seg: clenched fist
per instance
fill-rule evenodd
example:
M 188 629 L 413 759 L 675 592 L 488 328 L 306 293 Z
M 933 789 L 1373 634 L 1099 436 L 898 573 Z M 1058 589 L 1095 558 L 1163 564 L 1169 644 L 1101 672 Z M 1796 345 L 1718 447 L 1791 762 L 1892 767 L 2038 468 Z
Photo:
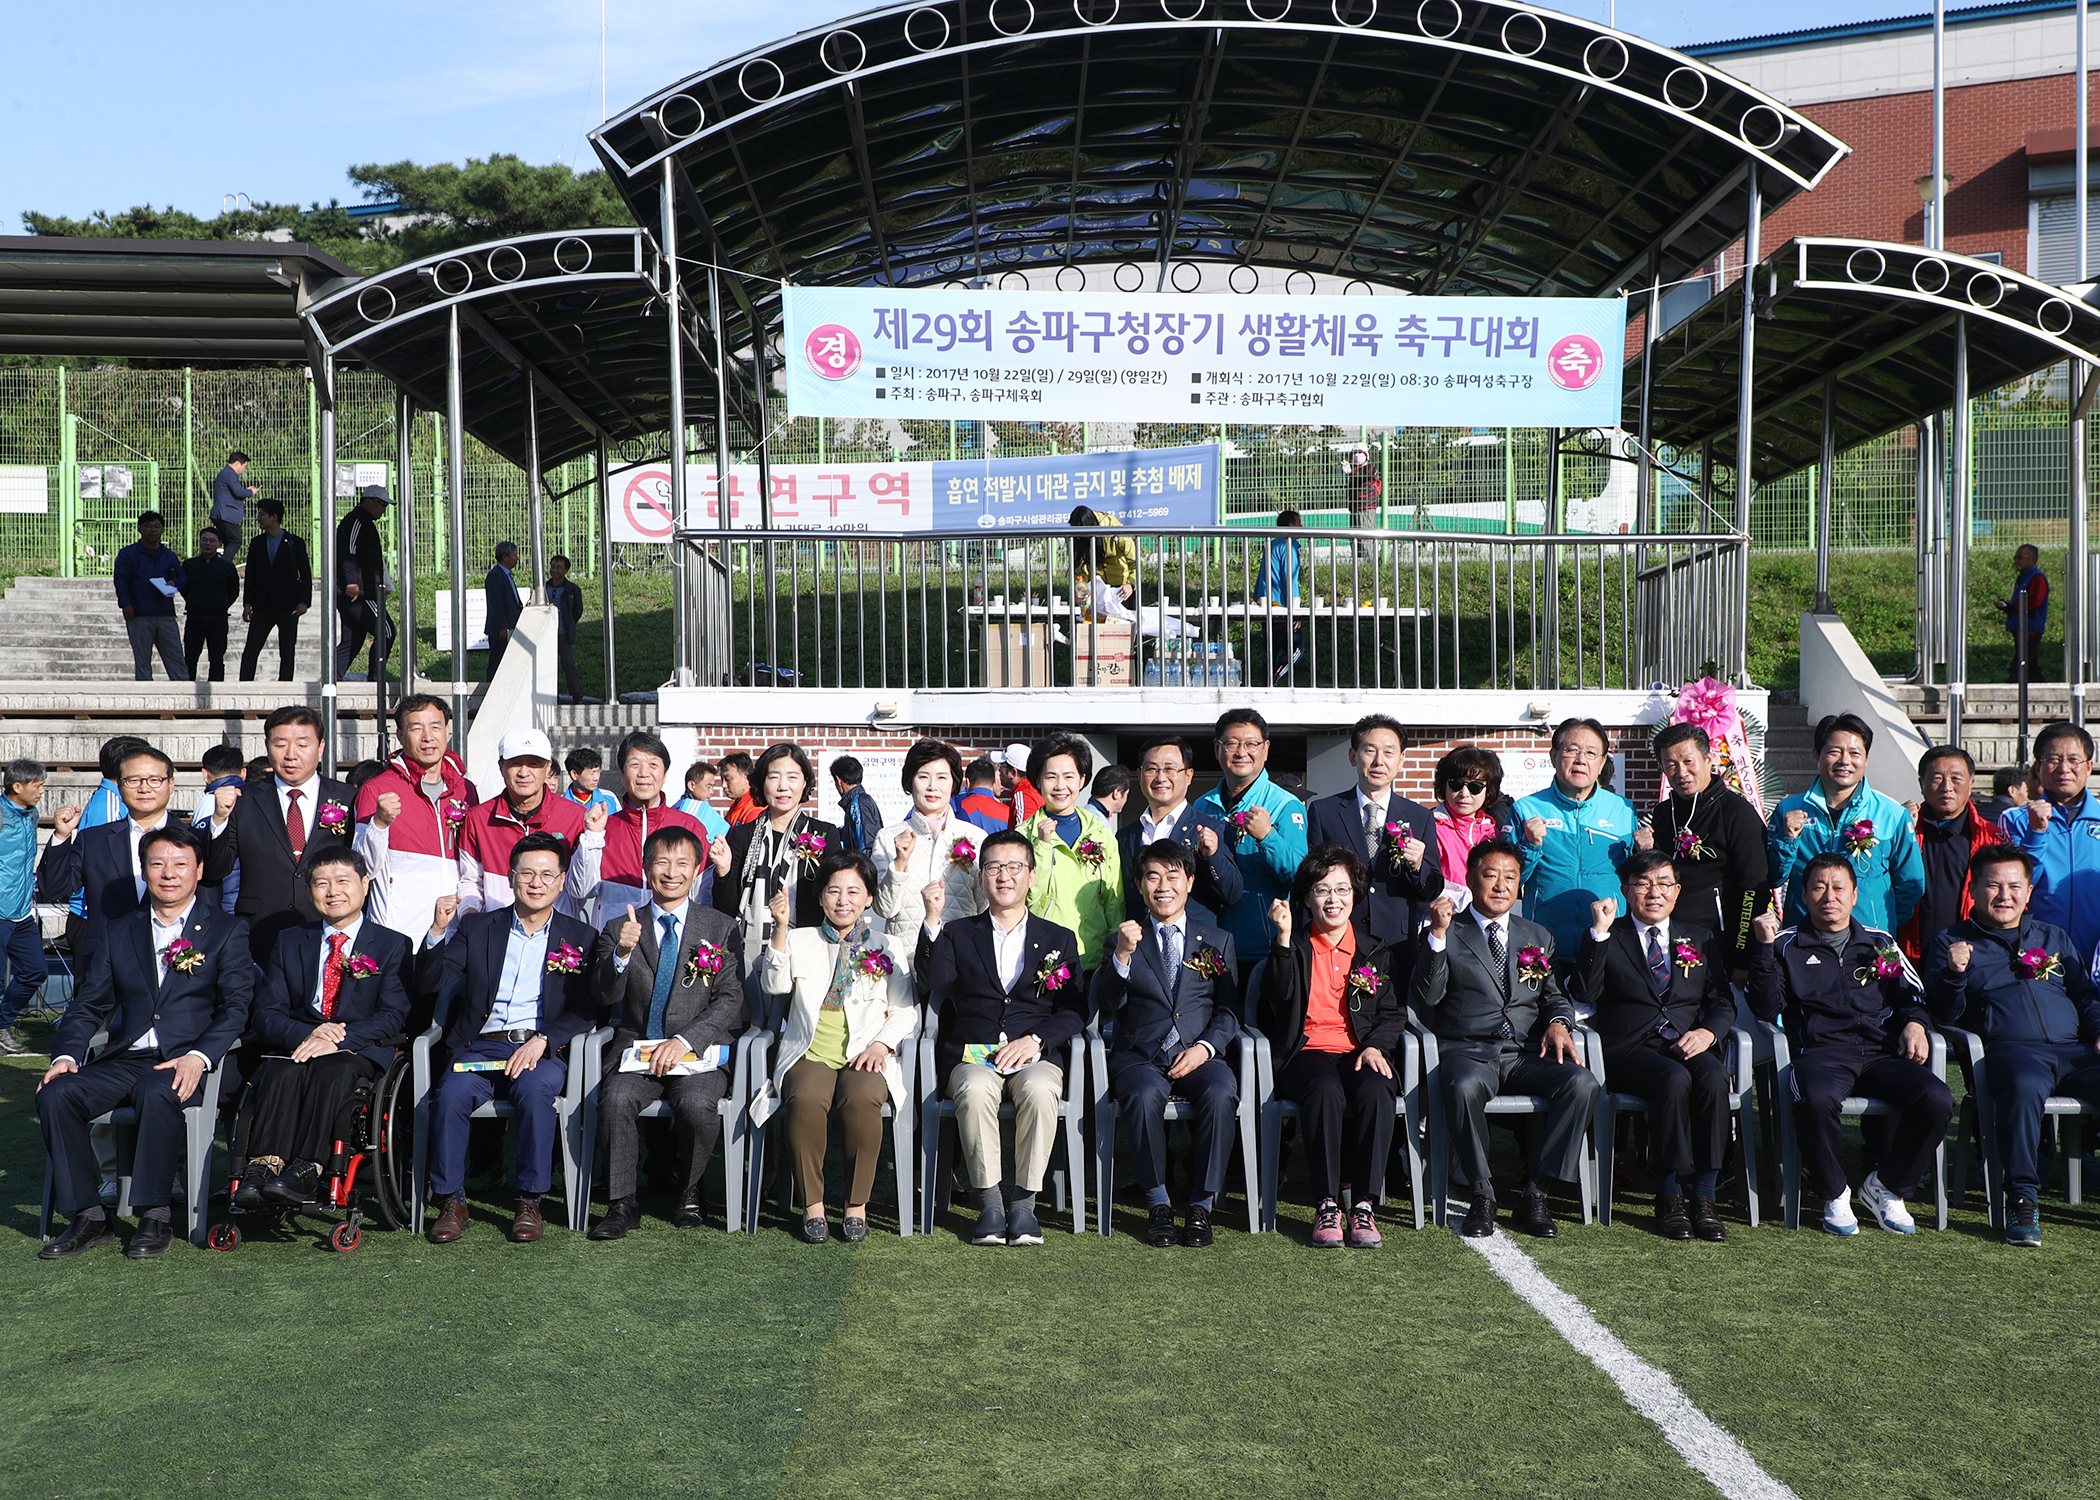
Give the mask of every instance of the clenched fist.
M 616 953 L 622 960 L 630 957 L 638 945 L 642 932 L 642 927 L 635 914 L 635 907 L 628 903 L 624 920 L 616 938 Z
M 1273 830 L 1273 822 L 1267 808 L 1256 807 L 1248 812 L 1244 828 L 1248 835 L 1258 841 L 1265 839 Z
M 1216 831 L 1209 826 L 1200 827 L 1197 834 L 1197 846 L 1201 854 L 1207 857 L 1217 855 L 1220 845 Z
M 1769 910 L 1757 916 L 1752 925 L 1753 934 L 1759 943 L 1769 945 L 1775 941 L 1781 929 L 1780 917 L 1775 913 Z
M 1526 820 L 1522 826 L 1522 833 L 1526 842 L 1534 846 L 1542 845 L 1548 831 L 1547 824 L 1542 817 L 1533 817 Z
M 1592 902 L 1591 907 L 1592 917 L 1591 932 L 1601 938 L 1607 935 L 1615 919 L 1617 903 L 1615 898 L 1606 897 Z
M 727 838 L 712 839 L 709 851 L 710 862 L 718 878 L 727 878 L 730 873 L 732 865 L 732 857 Z
M 1143 930 L 1137 921 L 1125 921 L 1117 930 L 1116 956 L 1119 961 L 1127 965 L 1141 942 Z
M 1292 929 L 1292 910 L 1287 901 L 1272 901 L 1267 914 L 1270 922 L 1275 930 L 1275 941 L 1278 946 L 1287 947 L 1291 941 Z
M 432 925 L 430 931 L 432 936 L 441 936 L 449 929 L 460 904 L 457 895 L 446 895 L 438 898 L 434 903 Z
M 1782 822 L 1783 836 L 1789 840 L 1797 839 L 1805 827 L 1807 820 L 1807 812 L 1802 809 L 1794 809 L 1786 814 Z
M 66 805 L 59 808 L 55 814 L 53 838 L 54 842 L 62 842 L 71 837 L 77 829 L 84 811 L 78 806 Z
M 1429 905 L 1430 925 L 1430 932 L 1441 940 L 1449 933 L 1456 907 L 1449 896 L 1441 896 Z
M 389 791 L 380 795 L 376 800 L 375 809 L 370 821 L 378 828 L 386 828 L 402 814 L 402 800 L 398 793 Z
M 585 820 L 586 831 L 592 833 L 602 833 L 607 824 L 609 815 L 603 804 L 594 802 L 586 811 Z
M 916 846 L 916 835 L 908 830 L 897 834 L 894 845 L 895 855 L 893 863 L 898 866 L 908 866 L 913 852 Z
M 1419 871 L 1427 852 L 1427 845 L 1418 838 L 1410 836 L 1404 843 L 1401 849 L 1401 859 L 1410 870 Z
M 1948 964 L 1951 971 L 1957 973 L 1966 973 L 1974 952 L 1971 943 L 1958 941 L 1950 945 L 1948 956 Z
M 214 822 L 222 822 L 229 818 L 236 805 L 241 794 L 241 789 L 238 785 L 220 788 L 215 794 Z
M 777 931 L 782 931 L 790 925 L 790 906 L 788 893 L 783 886 L 768 902 L 767 911 Z
M 2048 827 L 2053 814 L 2053 805 L 2044 797 L 2032 797 L 2025 805 L 2030 828 L 2034 832 L 2044 832 Z
M 1634 843 L 1637 849 L 1645 851 L 1654 849 L 1654 832 L 1652 826 L 1643 825 L 1636 828 L 1633 838 Z
M 922 894 L 925 910 L 925 920 L 928 925 L 940 923 L 945 906 L 946 892 L 945 881 L 934 881 L 923 889 Z

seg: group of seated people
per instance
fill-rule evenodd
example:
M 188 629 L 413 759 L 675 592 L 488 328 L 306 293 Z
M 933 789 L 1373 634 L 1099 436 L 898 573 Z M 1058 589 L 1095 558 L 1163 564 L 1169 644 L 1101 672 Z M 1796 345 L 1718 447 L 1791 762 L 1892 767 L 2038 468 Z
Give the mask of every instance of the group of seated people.
M 1374 1247 L 1408 1028 L 1435 1042 L 1467 1235 L 1495 1228 L 1486 1105 L 1499 1093 L 1537 1096 L 1514 1227 L 1553 1236 L 1552 1185 L 1577 1179 L 1599 1086 L 1646 1100 L 1659 1229 L 1669 1239 L 1725 1239 L 1714 1198 L 1729 1148 L 1733 986 L 1789 1039 L 1802 1158 L 1827 1231 L 1857 1232 L 1839 1141 L 1842 1100 L 1867 1093 L 1898 1116 L 1855 1196 L 1883 1228 L 1900 1232 L 1953 1104 L 1927 1063 L 1931 1024 L 1971 1028 L 1984 1039 L 2012 1244 L 2036 1245 L 2042 1100 L 2052 1092 L 2100 1101 L 2100 1008 L 2074 875 L 2099 863 L 2069 833 L 2100 818 L 2085 792 L 2092 741 L 2070 724 L 2038 738 L 2033 799 L 1990 824 L 1970 805 L 1968 756 L 1942 748 L 1924 757 L 1917 814 L 1864 784 L 1871 732 L 1849 717 L 1818 725 L 1818 783 L 1764 819 L 1719 776 L 1704 731 L 1678 724 L 1655 737 L 1667 792 L 1646 820 L 1605 784 L 1611 739 L 1594 721 L 1568 720 L 1552 736 L 1553 783 L 1506 804 L 1494 753 L 1466 745 L 1438 762 L 1434 808 L 1398 793 L 1405 738 L 1390 717 L 1367 715 L 1350 736 L 1356 786 L 1306 805 L 1267 776 L 1268 727 L 1253 709 L 1227 712 L 1213 734 L 1223 782 L 1192 803 L 1193 747 L 1169 734 L 1143 747 L 1135 779 L 1147 805 L 1120 833 L 1082 801 L 1095 767 L 1084 738 L 1052 733 L 1028 752 L 1037 810 L 995 833 L 959 818 L 960 752 L 922 739 L 902 770 L 914 811 L 862 853 L 811 812 L 815 766 L 798 745 L 769 747 L 749 777 L 757 815 L 719 838 L 663 800 L 670 753 L 646 732 L 621 743 L 618 810 L 550 788 L 551 751 L 536 730 L 505 738 L 500 795 L 477 802 L 456 761 L 442 701 L 402 703 L 396 762 L 356 792 L 318 774 L 319 724 L 307 709 L 283 709 L 266 723 L 272 771 L 216 792 L 195 827 L 166 819 L 167 758 L 143 748 L 118 767 L 128 818 L 81 834 L 63 811 L 39 881 L 88 891 L 86 962 L 37 1098 L 68 1230 L 40 1253 L 63 1258 L 113 1238 L 89 1122 L 120 1102 L 138 1110 L 130 1256 L 164 1251 L 183 1106 L 213 1067 L 238 1108 L 233 1149 L 237 1208 L 312 1202 L 334 1119 L 447 997 L 427 1141 L 436 1244 L 465 1233 L 469 1120 L 490 1099 L 509 1100 L 520 1137 L 511 1237 L 540 1237 L 573 1039 L 606 1029 L 598 1104 L 609 1204 L 590 1236 L 618 1240 L 638 1223 L 642 1110 L 667 1105 L 679 1158 L 674 1224 L 695 1227 L 731 1074 L 721 1059 L 757 1018 L 779 1035 L 764 1093 L 780 1114 L 807 1240 L 830 1238 L 825 1165 L 835 1116 L 847 1168 L 839 1237 L 865 1238 L 885 1108 L 913 1106 L 902 1055 L 937 1007 L 933 1085 L 952 1106 L 976 1244 L 1040 1244 L 1038 1208 L 1083 1032 L 1100 1034 L 1155 1246 L 1206 1246 L 1228 1165 L 1240 1076 L 1225 1054 L 1251 1026 L 1273 1049 L 1275 1094 L 1296 1104 L 1320 1247 Z M 1179 1224 L 1169 1191 L 1165 1105 L 1183 1100 L 1195 1140 Z M 233 912 L 206 893 L 239 869 Z M 1014 1115 L 1009 1172 L 1001 1107 Z

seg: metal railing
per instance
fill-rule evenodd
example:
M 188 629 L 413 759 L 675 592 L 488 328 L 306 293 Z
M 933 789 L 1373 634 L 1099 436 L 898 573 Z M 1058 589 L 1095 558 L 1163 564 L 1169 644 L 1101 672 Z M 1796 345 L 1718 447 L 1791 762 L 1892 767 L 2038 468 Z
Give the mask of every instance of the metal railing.
M 1739 679 L 1744 663 L 1746 540 L 1732 536 L 1554 534 L 1518 536 L 1229 527 L 1159 533 L 1119 528 L 942 535 L 768 531 L 682 531 L 680 541 L 696 560 L 690 662 L 699 683 L 888 690 L 1142 686 L 1232 688 L 1638 690 L 1715 671 Z

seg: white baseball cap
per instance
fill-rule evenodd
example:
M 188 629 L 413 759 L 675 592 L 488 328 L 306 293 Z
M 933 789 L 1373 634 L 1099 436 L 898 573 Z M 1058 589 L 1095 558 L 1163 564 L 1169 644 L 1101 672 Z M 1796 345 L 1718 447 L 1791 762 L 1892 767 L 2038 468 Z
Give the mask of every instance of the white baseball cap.
M 498 745 L 498 760 L 503 761 L 527 757 L 535 757 L 552 763 L 554 756 L 550 740 L 544 732 L 536 728 L 512 729 L 503 736 Z
M 1025 771 L 1029 761 L 1030 749 L 1026 744 L 1017 743 L 1008 745 L 1003 754 L 1003 762 L 1018 771 Z

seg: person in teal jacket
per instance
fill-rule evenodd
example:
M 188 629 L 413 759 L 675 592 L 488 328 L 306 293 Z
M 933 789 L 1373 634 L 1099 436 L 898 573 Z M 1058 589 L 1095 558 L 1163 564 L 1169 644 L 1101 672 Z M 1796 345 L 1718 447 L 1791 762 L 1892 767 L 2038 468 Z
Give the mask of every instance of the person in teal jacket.
M 1550 746 L 1555 778 L 1547 788 L 1514 802 L 1508 836 L 1523 856 L 1524 916 L 1553 932 L 1557 951 L 1572 960 L 1592 922 L 1592 902 L 1620 896 L 1619 866 L 1633 851 L 1637 816 L 1630 802 L 1599 783 L 1609 763 L 1609 742 L 1604 728 L 1592 718 L 1569 718 L 1555 729 Z
M 1910 918 L 1926 888 L 1925 867 L 1909 811 L 1865 782 L 1873 731 L 1856 714 L 1825 716 L 1817 725 L 1814 738 L 1819 767 L 1817 780 L 1804 792 L 1781 800 L 1767 824 L 1770 879 L 1786 886 L 1786 914 L 1790 926 L 1806 920 L 1801 898 L 1801 878 L 1811 860 L 1827 851 L 1848 857 L 1857 877 L 1856 921 L 1867 927 L 1894 933 Z
M 1266 771 L 1270 742 L 1266 720 L 1256 709 L 1231 709 L 1219 717 L 1214 730 L 1214 748 L 1223 773 L 1221 783 L 1196 801 L 1239 832 L 1233 848 L 1243 877 L 1242 899 L 1216 914 L 1219 924 L 1231 933 L 1241 959 L 1242 983 L 1270 949 L 1273 933 L 1266 912 L 1275 900 L 1288 900 L 1298 868 L 1309 852 L 1305 804 L 1271 780 Z

